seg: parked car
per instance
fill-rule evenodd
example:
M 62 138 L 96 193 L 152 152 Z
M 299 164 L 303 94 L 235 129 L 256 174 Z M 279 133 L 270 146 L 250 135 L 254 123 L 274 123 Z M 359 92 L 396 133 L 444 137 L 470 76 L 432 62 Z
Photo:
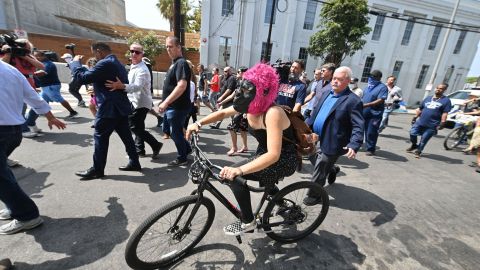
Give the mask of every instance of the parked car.
M 480 89 L 468 89 L 466 90 L 459 90 L 454 92 L 447 95 L 450 99 L 452 104 L 452 111 L 460 109 L 460 108 L 466 100 L 468 100 L 471 95 L 475 96 L 480 97 Z

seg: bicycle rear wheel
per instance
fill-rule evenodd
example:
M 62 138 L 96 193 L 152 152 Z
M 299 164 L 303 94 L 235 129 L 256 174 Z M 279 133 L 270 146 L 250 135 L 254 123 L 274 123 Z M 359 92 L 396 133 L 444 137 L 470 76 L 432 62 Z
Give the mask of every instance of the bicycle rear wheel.
M 269 237 L 277 241 L 284 243 L 289 243 L 297 241 L 311 234 L 323 221 L 327 214 L 329 206 L 329 200 L 328 195 L 324 189 L 318 184 L 312 182 L 302 181 L 290 185 L 279 191 L 267 205 L 263 217 L 264 230 Z M 304 205 L 303 200 L 311 188 L 315 193 L 320 195 L 318 204 L 310 206 Z
M 215 215 L 215 208 L 213 203 L 209 198 L 202 197 L 199 207 L 188 226 L 184 226 L 192 213 L 192 211 L 199 198 L 198 194 L 176 200 L 161 208 L 147 218 L 135 231 L 131 236 L 126 246 L 125 257 L 127 264 L 134 269 L 155 269 L 173 264 L 189 252 L 205 235 L 211 226 Z
M 458 146 L 462 141 L 466 135 L 465 130 L 463 127 L 456 127 L 447 135 L 444 141 L 444 148 L 447 150 L 451 150 Z

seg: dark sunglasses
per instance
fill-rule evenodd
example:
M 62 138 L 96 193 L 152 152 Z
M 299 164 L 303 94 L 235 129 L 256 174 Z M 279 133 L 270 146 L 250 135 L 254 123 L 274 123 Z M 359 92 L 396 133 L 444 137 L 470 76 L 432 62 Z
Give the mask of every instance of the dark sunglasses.
M 130 53 L 133 54 L 141 54 L 144 52 L 134 50 L 130 50 Z

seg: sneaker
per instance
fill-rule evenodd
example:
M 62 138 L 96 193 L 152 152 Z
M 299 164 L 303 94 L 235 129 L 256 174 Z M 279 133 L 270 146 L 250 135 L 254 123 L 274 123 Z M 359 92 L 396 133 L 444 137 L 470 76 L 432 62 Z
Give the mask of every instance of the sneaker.
M 249 233 L 253 232 L 257 225 L 255 220 L 254 219 L 251 223 L 245 224 L 239 220 L 237 221 L 224 227 L 223 229 L 225 234 L 228 235 L 232 236 L 236 236 L 240 235 L 244 233 Z
M 303 203 L 308 206 L 312 206 L 318 204 L 321 200 L 321 198 L 307 196 L 307 197 L 304 198 Z
M 40 136 L 39 133 L 30 131 L 26 131 L 28 132 L 23 132 L 22 135 L 24 138 L 32 138 Z
M 10 210 L 5 208 L 5 209 L 0 210 L 0 220 L 7 220 L 12 219 Z
M 17 160 L 7 159 L 7 164 L 10 168 L 15 167 L 20 165 L 20 162 Z
M 29 127 L 31 131 L 37 133 L 41 133 L 42 131 L 42 129 L 39 129 L 36 125 L 34 126 Z
M 86 102 L 82 100 L 80 101 L 79 101 L 77 106 L 79 107 L 86 108 L 87 107 L 85 103 Z
M 2 226 L 0 226 L 0 234 L 13 234 L 22 231 L 31 229 L 36 227 L 42 224 L 43 222 L 42 218 L 41 217 L 37 217 L 37 218 L 27 221 L 20 221 L 15 219 L 12 221 Z
M 417 149 L 417 145 L 412 144 L 409 148 L 406 149 L 407 152 L 412 152 Z
M 5 259 L 1 259 L 0 262 L 0 270 L 7 270 L 12 269 L 12 264 L 10 260 L 11 259 L 6 258 Z
M 420 158 L 420 157 L 422 153 L 421 151 L 417 150 L 414 151 L 415 158 Z
M 65 118 L 73 118 L 78 115 L 78 112 L 74 111 L 70 112 L 70 114 Z
M 373 151 L 367 151 L 366 154 L 366 156 L 374 156 L 375 154 L 375 152 Z
M 172 161 L 167 164 L 167 166 L 174 167 L 187 165 L 188 161 L 187 160 L 183 161 L 178 160 L 180 159 L 176 159 Z

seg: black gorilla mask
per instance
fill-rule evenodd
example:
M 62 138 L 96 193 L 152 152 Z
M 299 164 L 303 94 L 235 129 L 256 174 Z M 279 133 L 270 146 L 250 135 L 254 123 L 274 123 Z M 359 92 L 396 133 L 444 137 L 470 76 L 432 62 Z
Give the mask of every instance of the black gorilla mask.
M 245 79 L 240 82 L 240 86 L 236 91 L 236 93 L 233 102 L 233 108 L 238 112 L 243 113 L 247 113 L 249 105 L 250 105 L 251 101 L 255 98 L 256 92 L 256 86 L 250 81 Z

